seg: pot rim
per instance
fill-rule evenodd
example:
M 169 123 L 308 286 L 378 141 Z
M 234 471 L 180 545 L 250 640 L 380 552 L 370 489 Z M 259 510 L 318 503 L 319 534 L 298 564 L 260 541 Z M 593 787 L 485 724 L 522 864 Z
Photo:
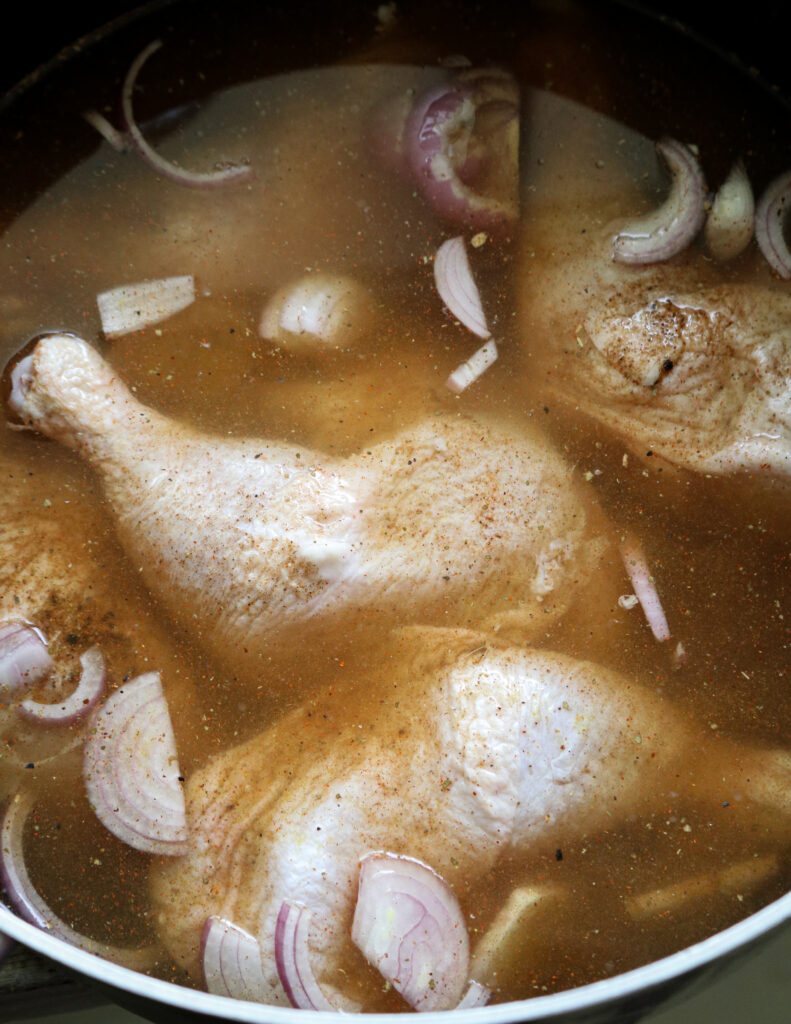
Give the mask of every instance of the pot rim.
M 765 937 L 791 918 L 791 896 L 791 892 L 739 922 L 710 937 L 669 956 L 616 976 L 553 994 L 459 1011 L 428 1012 L 420 1015 L 425 1024 L 444 1024 L 449 1013 L 462 1012 L 471 1024 L 509 1024 L 513 1022 L 548 1020 L 561 1015 L 603 1006 L 614 1001 L 636 996 L 705 967 Z M 266 1021 L 276 1024 L 294 1024 L 297 1015 L 306 1017 L 314 1024 L 336 1024 L 338 1014 L 321 1011 L 302 1010 L 232 999 L 188 988 L 122 967 L 79 949 L 15 916 L 9 908 L 0 903 L 0 931 L 66 967 L 100 983 L 171 1007 L 222 1019 L 257 1024 Z M 365 1021 L 370 1023 L 403 1021 L 402 1013 L 365 1013 Z

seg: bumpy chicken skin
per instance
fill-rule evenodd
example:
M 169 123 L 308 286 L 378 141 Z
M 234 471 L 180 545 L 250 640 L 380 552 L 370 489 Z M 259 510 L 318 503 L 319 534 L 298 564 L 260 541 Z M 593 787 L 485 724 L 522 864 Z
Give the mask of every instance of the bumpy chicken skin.
M 340 628 L 348 638 L 357 629 L 395 622 L 514 628 L 529 636 L 558 617 L 586 585 L 606 546 L 597 510 L 566 466 L 540 435 L 525 429 L 516 433 L 464 416 L 437 415 L 344 460 L 284 443 L 211 437 L 171 420 L 139 403 L 95 350 L 75 336 L 59 335 L 43 339 L 15 371 L 10 406 L 28 425 L 71 446 L 98 471 L 131 564 L 181 625 L 231 671 L 261 683 L 262 660 L 293 647 L 309 623 L 314 647 Z
M 450 630 L 408 629 L 374 689 L 361 700 L 326 689 L 309 704 L 250 741 L 215 758 L 188 781 L 188 814 L 193 830 L 191 850 L 182 862 L 163 864 L 152 875 L 152 894 L 165 944 L 184 967 L 199 976 L 201 931 L 208 915 L 225 917 L 258 938 L 270 1002 L 286 1002 L 274 958 L 275 924 L 282 901 L 296 901 L 311 910 L 311 966 L 326 993 L 340 1009 L 371 1006 L 364 982 L 350 982 L 348 939 L 361 856 L 379 848 L 420 858 L 460 887 L 482 877 L 507 851 L 584 835 L 680 799 L 719 806 L 736 791 L 787 816 L 790 812 L 791 756 L 773 751 L 737 751 L 724 740 L 712 747 L 704 727 L 686 723 L 657 695 L 612 671 L 556 653 L 518 648 L 493 648 L 479 635 Z M 345 711 L 349 699 L 358 710 L 351 722 Z

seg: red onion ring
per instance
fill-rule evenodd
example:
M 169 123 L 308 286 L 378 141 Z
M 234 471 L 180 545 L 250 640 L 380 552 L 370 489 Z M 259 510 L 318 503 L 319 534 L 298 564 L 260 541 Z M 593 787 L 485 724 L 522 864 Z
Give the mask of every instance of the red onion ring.
M 23 849 L 23 832 L 25 823 L 35 804 L 32 793 L 22 791 L 9 799 L 0 827 L 0 879 L 13 907 L 23 919 L 44 930 L 48 931 L 80 949 L 135 970 L 145 970 L 153 965 L 155 957 L 154 946 L 138 950 L 112 946 L 89 938 L 75 931 L 53 913 L 33 885 L 26 868 Z
M 667 260 L 685 249 L 700 231 L 705 218 L 706 185 L 699 162 L 689 148 L 674 139 L 666 138 L 658 142 L 656 148 L 667 164 L 673 176 L 670 193 L 664 203 L 651 213 L 627 224 L 614 236 L 612 250 L 613 260 L 631 264 L 646 264 Z
M 268 987 L 263 972 L 260 947 L 255 937 L 226 919 L 211 915 L 205 922 L 201 940 L 201 961 L 206 988 L 210 993 L 253 1002 L 267 1002 Z
M 773 269 L 784 279 L 791 279 L 791 252 L 785 238 L 784 231 L 791 204 L 791 170 L 773 180 L 764 192 L 757 206 L 755 220 L 755 232 L 757 242 L 762 253 Z
M 54 666 L 43 635 L 34 627 L 19 621 L 0 622 L 0 696 L 14 694 L 23 689 L 36 684 L 50 674 Z
M 210 172 L 194 172 L 186 170 L 167 160 L 155 151 L 145 139 L 134 117 L 132 99 L 133 93 L 140 70 L 152 54 L 162 46 L 161 40 L 156 40 L 147 46 L 132 63 L 123 83 L 121 102 L 122 113 L 130 141 L 150 167 L 168 179 L 182 185 L 197 187 L 211 187 L 246 181 L 252 176 L 252 168 L 248 166 L 232 165 Z
M 335 1011 L 334 1007 L 325 996 L 311 968 L 308 941 L 308 930 L 311 912 L 301 904 L 284 901 L 278 914 L 275 932 L 275 959 L 279 978 L 289 1000 L 294 1008 L 314 1010 Z
M 469 944 L 466 926 L 456 897 L 447 882 L 425 863 L 407 856 L 376 851 L 361 858 L 358 896 L 352 927 L 352 940 L 366 957 L 414 1009 L 425 1011 L 452 1009 L 461 1001 L 469 970 Z
M 75 690 L 64 701 L 48 704 L 28 699 L 19 704 L 19 711 L 24 717 L 42 724 L 70 725 L 82 718 L 94 708 L 105 691 L 106 671 L 104 659 L 98 647 L 94 646 L 86 651 L 80 658 L 82 670 L 79 682 Z
M 478 289 L 471 272 L 467 251 L 463 237 L 459 236 L 444 242 L 435 253 L 434 270 L 435 282 L 438 293 L 452 315 L 471 331 L 484 339 L 490 338 L 490 334 Z
M 621 554 L 623 563 L 652 632 L 656 639 L 661 642 L 670 638 L 670 632 L 665 614 L 642 548 L 635 537 L 628 535 L 621 545 Z
M 97 816 L 111 833 L 134 848 L 152 854 L 179 855 L 186 851 L 189 835 L 186 820 L 185 800 L 180 778 L 175 740 L 159 674 L 152 671 L 140 676 L 116 690 L 94 716 L 84 750 L 83 775 L 86 791 Z

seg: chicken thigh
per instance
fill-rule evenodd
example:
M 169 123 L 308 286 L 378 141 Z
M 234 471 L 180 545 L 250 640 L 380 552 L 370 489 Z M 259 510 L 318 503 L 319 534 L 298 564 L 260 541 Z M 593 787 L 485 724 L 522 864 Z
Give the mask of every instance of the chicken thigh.
M 141 577 L 187 631 L 233 673 L 260 683 L 264 661 L 295 648 L 310 623 L 312 649 L 326 640 L 335 653 L 357 629 L 391 622 L 512 628 L 529 636 L 559 616 L 588 582 L 606 547 L 598 511 L 566 466 L 540 435 L 525 428 L 518 433 L 464 416 L 436 415 L 343 461 L 282 442 L 209 437 L 141 405 L 96 351 L 74 335 L 47 336 L 14 370 L 10 406 L 26 424 L 71 446 L 99 472 L 123 545 Z
M 524 163 L 530 168 L 525 196 L 525 226 L 518 292 L 523 329 L 523 348 L 533 374 L 542 376 L 549 391 L 614 431 L 639 453 L 649 450 L 689 470 L 717 474 L 759 469 L 779 477 L 791 476 L 791 295 L 775 280 L 756 251 L 742 258 L 740 274 L 749 266 L 751 284 L 710 258 L 698 243 L 666 262 L 645 266 L 624 264 L 613 260 L 613 238 L 619 229 L 641 211 L 660 202 L 666 189 L 652 143 L 607 118 L 584 116 L 570 102 L 544 96 L 534 107 L 535 128 Z M 553 141 L 558 119 L 575 123 L 575 117 L 585 129 L 575 133 L 577 148 L 558 149 Z M 577 188 L 568 187 L 574 166 L 602 167 Z
M 556 847 L 631 817 L 683 801 L 719 806 L 736 792 L 786 817 L 791 811 L 791 756 L 783 752 L 738 749 L 722 739 L 714 743 L 652 692 L 607 669 L 555 653 L 521 648 L 492 648 L 481 635 L 431 628 L 403 630 L 401 645 L 382 670 L 381 685 L 352 701 L 356 717 L 348 717 L 349 698 L 328 688 L 312 702 L 248 742 L 216 757 L 187 784 L 188 817 L 193 829 L 190 851 L 183 860 L 154 868 L 151 890 L 163 940 L 178 962 L 199 978 L 202 927 L 211 914 L 227 919 L 258 938 L 270 1002 L 285 1003 L 274 954 L 276 921 L 284 900 L 304 905 L 311 913 L 309 944 L 312 970 L 337 1008 L 370 1008 L 372 994 L 352 978 L 348 939 L 361 856 L 381 849 L 422 859 L 462 892 L 511 850 L 528 851 L 543 841 Z

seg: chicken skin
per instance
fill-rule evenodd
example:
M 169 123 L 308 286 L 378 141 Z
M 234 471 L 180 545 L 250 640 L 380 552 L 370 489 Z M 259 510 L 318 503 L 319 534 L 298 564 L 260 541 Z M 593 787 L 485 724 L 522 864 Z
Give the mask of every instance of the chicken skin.
M 180 625 L 235 676 L 260 682 L 264 661 L 294 647 L 310 625 L 312 645 L 320 646 L 327 635 L 351 637 L 356 631 L 394 622 L 513 629 L 528 637 L 556 619 L 586 585 L 607 549 L 599 513 L 562 460 L 536 432 L 510 430 L 460 415 L 436 415 L 343 461 L 287 443 L 209 437 L 141 405 L 96 351 L 74 335 L 45 337 L 15 369 L 10 406 L 25 424 L 74 448 L 98 473 L 122 543 L 135 569 Z
M 362 982 L 351 982 L 348 939 L 361 856 L 382 849 L 419 858 L 461 888 L 485 874 L 508 851 L 525 851 L 542 842 L 557 845 L 680 800 L 718 806 L 739 790 L 742 796 L 787 817 L 791 810 L 791 755 L 774 751 L 738 750 L 724 740 L 713 746 L 704 725 L 686 724 L 666 701 L 615 672 L 553 652 L 488 646 L 482 635 L 430 628 L 402 630 L 400 645 L 387 661 L 376 689 L 350 701 L 358 711 L 351 721 L 345 711 L 349 697 L 326 689 L 312 701 L 255 738 L 214 758 L 187 782 L 187 808 L 193 831 L 190 851 L 182 861 L 154 868 L 151 889 L 163 940 L 180 964 L 199 977 L 202 928 L 211 914 L 227 919 L 258 938 L 269 1002 L 285 1003 L 274 954 L 276 920 L 283 901 L 295 901 L 311 910 L 309 942 L 312 969 L 328 997 L 340 1009 L 370 1008 L 372 995 Z

